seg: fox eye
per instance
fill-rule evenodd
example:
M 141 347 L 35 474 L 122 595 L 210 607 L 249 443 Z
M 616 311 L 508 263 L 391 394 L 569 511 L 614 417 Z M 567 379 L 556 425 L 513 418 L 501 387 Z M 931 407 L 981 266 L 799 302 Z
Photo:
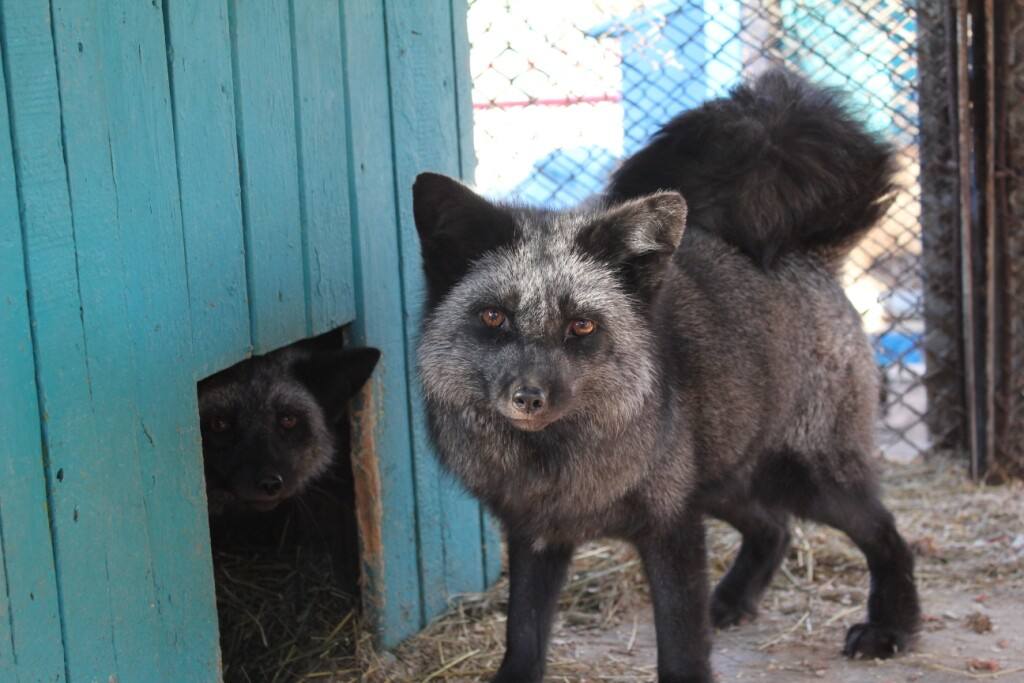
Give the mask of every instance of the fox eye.
M 232 426 L 231 422 L 227 418 L 220 416 L 215 416 L 210 420 L 209 425 L 210 430 L 215 433 L 224 433 L 230 430 Z
M 295 415 L 287 414 L 282 414 L 278 419 L 279 424 L 282 428 L 286 430 L 290 430 L 294 428 L 298 423 L 298 419 Z
M 577 337 L 583 337 L 591 334 L 596 330 L 597 325 L 593 320 L 585 319 L 578 319 L 571 321 L 568 331 L 570 335 Z
M 498 308 L 492 307 L 488 307 L 481 312 L 480 317 L 485 326 L 494 329 L 501 327 L 503 325 L 507 318 L 506 314 Z

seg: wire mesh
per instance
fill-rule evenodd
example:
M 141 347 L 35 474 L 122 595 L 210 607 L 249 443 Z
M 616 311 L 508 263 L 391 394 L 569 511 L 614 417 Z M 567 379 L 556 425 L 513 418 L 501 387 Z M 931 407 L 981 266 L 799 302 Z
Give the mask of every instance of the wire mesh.
M 954 329 L 956 290 L 950 240 L 931 240 L 940 253 L 930 260 L 923 255 L 917 3 L 910 0 L 520 0 L 471 0 L 468 15 L 473 89 L 477 187 L 488 193 L 555 208 L 575 205 L 600 191 L 617 161 L 641 147 L 653 132 L 678 112 L 725 93 L 740 80 L 781 62 L 819 81 L 847 89 L 863 119 L 893 142 L 898 154 L 900 191 L 887 216 L 863 241 L 848 260 L 844 284 L 872 339 L 885 387 L 879 441 L 888 458 L 907 460 L 944 442 L 960 425 L 950 410 L 940 420 L 928 419 L 930 406 L 944 402 L 958 408 Z M 926 326 L 926 292 L 932 324 Z M 945 377 L 943 381 L 926 384 L 926 377 Z M 932 271 L 926 291 L 925 267 Z

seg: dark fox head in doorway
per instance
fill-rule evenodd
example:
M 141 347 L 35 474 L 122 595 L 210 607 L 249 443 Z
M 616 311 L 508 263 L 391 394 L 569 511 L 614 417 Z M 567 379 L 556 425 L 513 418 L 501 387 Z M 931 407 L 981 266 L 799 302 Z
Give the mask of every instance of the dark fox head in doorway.
M 347 432 L 347 402 L 367 381 L 381 354 L 376 348 L 330 349 L 300 344 L 246 360 L 200 382 L 198 392 L 205 475 L 211 515 L 226 511 L 269 510 L 299 493 L 326 471 L 337 455 L 339 430 Z

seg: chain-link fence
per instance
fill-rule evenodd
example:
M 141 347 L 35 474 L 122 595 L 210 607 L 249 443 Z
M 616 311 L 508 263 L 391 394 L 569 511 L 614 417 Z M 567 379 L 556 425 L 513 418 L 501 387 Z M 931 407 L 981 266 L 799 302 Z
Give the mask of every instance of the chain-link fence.
M 601 190 L 616 161 L 640 148 L 657 128 L 679 112 L 727 92 L 731 86 L 773 64 L 783 63 L 819 81 L 846 89 L 866 122 L 893 142 L 898 153 L 900 192 L 886 218 L 867 236 L 849 260 L 845 285 L 871 336 L 886 385 L 880 443 L 889 458 L 906 460 L 937 445 L 955 443 L 961 423 L 955 310 L 947 310 L 956 300 L 954 272 L 931 278 L 932 286 L 947 289 L 926 302 L 925 269 L 953 269 L 949 258 L 931 259 L 922 250 L 921 132 L 918 92 L 918 13 L 913 0 L 538 0 L 471 0 L 469 14 L 477 166 L 475 183 L 486 192 L 552 207 L 570 206 Z M 928 419 L 930 406 L 947 406 L 939 419 Z M 950 251 L 944 241 L 936 249 Z

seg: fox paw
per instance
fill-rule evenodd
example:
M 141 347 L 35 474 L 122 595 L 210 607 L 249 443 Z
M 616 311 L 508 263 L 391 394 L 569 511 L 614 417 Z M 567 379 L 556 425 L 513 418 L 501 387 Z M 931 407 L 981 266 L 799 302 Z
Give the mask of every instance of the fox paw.
M 727 601 L 714 594 L 711 601 L 711 620 L 714 627 L 718 629 L 723 629 L 751 622 L 757 617 L 757 610 L 755 606 L 748 604 L 743 601 Z
M 847 632 L 843 652 L 845 656 L 855 659 L 886 659 L 907 651 L 912 641 L 912 633 L 905 630 L 879 625 L 868 622 L 853 625 Z
M 534 666 L 517 667 L 513 665 L 503 664 L 495 676 L 490 679 L 490 683 L 540 683 L 543 679 L 543 671 L 540 667 Z
M 658 679 L 658 683 L 714 683 L 714 676 L 710 673 L 700 673 L 696 674 L 679 676 L 659 674 Z

